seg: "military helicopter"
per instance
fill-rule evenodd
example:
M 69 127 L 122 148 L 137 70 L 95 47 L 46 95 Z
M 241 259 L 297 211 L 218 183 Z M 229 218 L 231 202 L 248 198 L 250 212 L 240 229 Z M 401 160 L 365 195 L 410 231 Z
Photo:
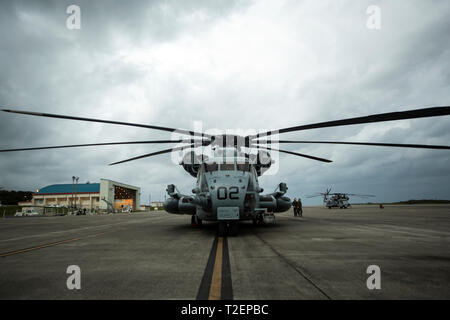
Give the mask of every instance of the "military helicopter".
M 184 139 L 114 142 L 8 149 L 0 150 L 4 152 L 110 145 L 180 143 L 181 145 L 119 161 L 109 164 L 114 165 L 177 151 L 190 150 L 180 163 L 190 175 L 198 179 L 192 195 L 182 195 L 173 184 L 169 184 L 166 190 L 170 197 L 164 204 L 166 212 L 191 215 L 191 221 L 201 225 L 202 220 L 219 222 L 219 235 L 225 235 L 229 230 L 232 235 L 237 235 L 237 222 L 243 220 L 252 220 L 256 223 L 265 213 L 282 212 L 286 211 L 291 207 L 290 199 L 284 196 L 288 189 L 286 183 L 281 182 L 273 193 L 262 195 L 263 189 L 259 187 L 258 179 L 273 163 L 269 151 L 284 153 L 327 163 L 333 162 L 331 160 L 287 150 L 273 148 L 272 139 L 280 134 L 314 129 L 400 120 L 450 115 L 450 107 L 445 106 L 394 112 L 295 126 L 243 136 L 237 135 L 213 135 L 201 132 L 144 124 L 35 112 L 5 109 L 1 111 L 12 113 L 44 117 L 146 128 L 181 134 L 189 137 Z M 431 149 L 450 149 L 450 146 L 413 144 L 356 142 L 340 141 L 320 141 L 276 140 L 277 143 L 324 144 L 338 144 Z M 197 147 L 211 147 L 215 152 L 211 158 L 194 152 Z M 256 155 L 250 152 L 254 149 L 258 150 Z
M 349 196 L 364 197 L 374 197 L 374 195 L 364 195 L 360 194 L 344 193 L 330 193 L 331 189 L 332 188 L 327 188 L 325 193 L 319 193 L 315 195 L 306 196 L 308 197 L 306 198 L 311 198 L 321 196 L 323 196 L 323 202 L 325 206 L 329 209 L 333 207 L 337 207 L 341 209 L 347 209 L 347 208 L 352 205 L 348 202 L 349 200 Z
M 191 225 L 201 225 L 203 220 L 208 221 L 219 221 L 218 230 L 219 235 L 223 235 L 228 232 L 233 236 L 237 235 L 238 221 L 243 220 L 253 220 L 253 224 L 273 222 L 274 218 L 273 212 L 285 212 L 291 207 L 290 199 L 284 196 L 288 188 L 286 183 L 281 182 L 273 193 L 262 195 L 263 190 L 259 185 L 258 178 L 274 163 L 269 153 L 261 150 L 256 155 L 244 152 L 234 147 L 219 147 L 214 150 L 214 155 L 210 158 L 203 154 L 197 154 L 193 151 L 186 153 L 180 164 L 192 176 L 197 178 L 196 186 L 192 191 L 193 195 L 184 195 L 177 191 L 175 184 L 168 185 L 167 190 L 170 197 L 164 202 L 164 207 L 167 212 L 177 214 L 191 214 Z

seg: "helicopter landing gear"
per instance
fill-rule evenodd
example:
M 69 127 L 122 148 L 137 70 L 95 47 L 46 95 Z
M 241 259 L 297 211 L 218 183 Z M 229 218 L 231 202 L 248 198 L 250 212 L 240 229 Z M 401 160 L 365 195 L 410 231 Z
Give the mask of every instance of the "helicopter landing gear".
M 233 237 L 237 236 L 238 232 L 238 222 L 233 221 L 231 222 L 219 222 L 218 229 L 218 235 L 219 237 L 223 237 L 227 235 L 228 234 Z
M 260 213 L 259 211 L 253 220 L 252 219 L 253 225 L 266 225 L 275 224 L 275 214 L 274 216 L 273 212 L 268 212 Z
M 236 237 L 238 234 L 238 223 L 236 222 L 231 222 L 229 226 L 230 235 L 233 237 Z
M 258 212 L 255 217 L 252 221 L 253 225 L 260 225 L 264 224 L 264 220 L 263 215 L 262 213 Z
M 227 227 L 226 222 L 219 222 L 218 229 L 218 236 L 220 237 L 224 237 L 226 235 L 226 231 Z
M 195 215 L 192 215 L 191 218 L 191 225 L 194 226 L 201 226 L 202 224 L 202 220 Z

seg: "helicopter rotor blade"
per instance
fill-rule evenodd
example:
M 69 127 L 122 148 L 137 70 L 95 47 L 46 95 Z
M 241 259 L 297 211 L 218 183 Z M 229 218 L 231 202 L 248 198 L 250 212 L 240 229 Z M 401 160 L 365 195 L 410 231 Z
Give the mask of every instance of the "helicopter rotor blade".
M 262 149 L 272 151 L 276 151 L 289 154 L 298 156 L 310 159 L 328 163 L 333 162 L 330 160 L 326 159 L 308 155 L 294 152 L 285 150 L 276 149 L 268 147 L 264 147 L 259 145 L 252 145 L 252 147 L 256 147 Z
M 167 149 L 151 153 L 135 157 L 120 161 L 108 164 L 110 165 L 114 165 L 118 164 L 135 160 L 148 157 L 166 153 L 169 153 L 173 151 L 182 150 L 191 148 L 195 148 L 197 146 L 194 144 L 190 144 L 192 145 L 178 147 Z
M 443 106 L 441 107 L 434 107 L 404 111 L 376 114 L 367 116 L 344 119 L 317 123 L 284 128 L 282 129 L 269 131 L 255 135 L 248 136 L 249 138 L 254 139 L 260 137 L 266 136 L 277 131 L 280 134 L 290 132 L 320 128 L 342 126 L 360 124 L 380 122 L 389 121 L 419 118 L 441 116 L 450 115 L 450 106 Z
M 79 117 L 63 115 L 37 112 L 23 111 L 18 110 L 2 109 L 2 111 L 12 113 L 22 114 L 35 116 L 55 118 L 72 120 L 94 122 L 112 124 L 128 126 L 140 127 L 150 129 L 160 130 L 165 131 L 172 132 L 176 131 L 177 133 L 189 135 L 194 136 L 200 136 L 204 137 L 211 138 L 211 135 L 196 132 L 187 130 L 167 127 L 148 125 L 144 124 L 132 123 L 117 121 L 100 119 Z
M 375 197 L 375 195 L 369 195 L 357 194 L 345 193 L 344 195 L 352 196 L 361 197 Z
M 86 144 L 64 145 L 58 146 L 36 147 L 25 148 L 11 149 L 6 149 L 0 150 L 0 152 L 28 151 L 34 150 L 55 149 L 63 148 L 84 147 L 96 146 L 115 145 L 140 144 L 148 144 L 171 143 L 185 143 L 200 142 L 203 146 L 211 141 L 205 140 L 183 139 L 185 140 L 164 140 L 142 141 L 116 142 L 100 143 Z
M 355 145 L 376 146 L 393 147 L 414 148 L 437 149 L 450 149 L 450 146 L 436 145 L 411 144 L 384 143 L 380 143 L 358 142 L 336 141 L 308 141 L 286 140 L 280 140 L 275 143 L 285 143 L 290 144 L 288 143 L 309 144 L 332 144 Z M 253 142 L 263 143 L 267 143 L 267 141 L 261 140 L 256 140 Z
M 320 197 L 324 195 L 322 194 L 318 194 L 316 195 L 309 195 L 305 197 L 307 198 Z

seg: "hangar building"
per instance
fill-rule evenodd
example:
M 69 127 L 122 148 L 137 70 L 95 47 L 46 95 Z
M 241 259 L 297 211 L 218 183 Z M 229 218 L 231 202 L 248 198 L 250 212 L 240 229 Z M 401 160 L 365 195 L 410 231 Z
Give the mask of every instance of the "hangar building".
M 57 184 L 44 187 L 38 190 L 33 194 L 33 198 L 30 205 L 37 206 L 71 206 L 71 204 L 76 204 L 78 208 L 95 209 L 105 210 L 114 208 L 119 210 L 126 207 L 132 208 L 134 211 L 140 207 L 140 188 L 111 180 L 104 179 L 100 179 L 100 183 L 70 184 Z

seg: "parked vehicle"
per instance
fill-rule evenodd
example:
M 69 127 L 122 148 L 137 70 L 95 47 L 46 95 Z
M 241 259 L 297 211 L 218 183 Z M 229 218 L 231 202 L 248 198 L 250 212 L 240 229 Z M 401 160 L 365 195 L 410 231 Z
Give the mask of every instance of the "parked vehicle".
M 33 209 L 27 209 L 24 214 L 24 216 L 37 216 L 41 215 L 41 213 L 37 211 L 36 211 Z
M 43 215 L 44 209 L 41 207 L 23 207 L 21 212 L 16 212 L 14 216 L 18 217 L 25 216 L 38 216 Z

